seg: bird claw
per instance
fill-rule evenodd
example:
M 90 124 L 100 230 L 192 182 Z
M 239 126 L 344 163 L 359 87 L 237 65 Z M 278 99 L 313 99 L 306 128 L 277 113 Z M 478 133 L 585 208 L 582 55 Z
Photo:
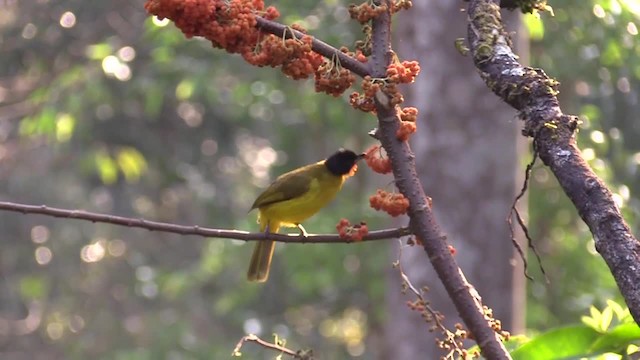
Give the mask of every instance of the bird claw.
M 303 238 L 307 238 L 308 236 L 309 235 L 301 224 L 297 224 L 297 226 L 300 231 L 299 236 Z

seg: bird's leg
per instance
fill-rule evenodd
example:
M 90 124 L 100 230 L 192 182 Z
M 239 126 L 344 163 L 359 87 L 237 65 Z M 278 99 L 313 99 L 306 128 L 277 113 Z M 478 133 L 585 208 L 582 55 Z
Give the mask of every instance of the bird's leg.
M 265 236 L 269 236 L 268 235 L 270 232 L 270 222 L 267 222 L 267 224 L 265 228 Z
M 308 237 L 308 234 L 304 228 L 301 224 L 296 224 L 297 228 L 300 230 L 300 236 L 305 238 Z

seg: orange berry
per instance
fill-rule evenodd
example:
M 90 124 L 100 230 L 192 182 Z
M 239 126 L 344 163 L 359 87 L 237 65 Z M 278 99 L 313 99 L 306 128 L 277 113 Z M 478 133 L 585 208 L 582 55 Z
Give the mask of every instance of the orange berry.
M 396 131 L 396 135 L 397 139 L 401 141 L 405 141 L 408 140 L 409 136 L 414 133 L 415 133 L 417 128 L 415 122 L 403 121 L 401 121 L 398 130 Z

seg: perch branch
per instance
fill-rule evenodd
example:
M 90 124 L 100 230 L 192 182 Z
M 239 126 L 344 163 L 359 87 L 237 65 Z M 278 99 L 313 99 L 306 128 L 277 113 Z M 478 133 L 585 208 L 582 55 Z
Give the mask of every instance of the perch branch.
M 468 38 L 474 62 L 487 86 L 504 101 L 519 111 L 519 116 L 524 122 L 523 135 L 532 137 L 540 158 L 551 170 L 593 235 L 595 246 L 609 267 L 635 321 L 640 324 L 640 242 L 634 237 L 614 201 L 611 192 L 585 161 L 576 143 L 575 133 L 578 123 L 577 117 L 563 114 L 557 96 L 558 83 L 541 70 L 523 66 L 518 61 L 511 48 L 508 35 L 503 27 L 498 1 L 482 0 L 472 0 L 469 5 Z
M 43 205 L 30 205 L 7 202 L 0 202 L 0 210 L 4 210 L 26 214 L 37 214 L 61 218 L 67 218 L 119 225 L 128 227 L 143 228 L 148 230 L 188 235 L 195 235 L 216 238 L 234 239 L 248 241 L 258 241 L 267 239 L 267 235 L 263 232 L 253 233 L 237 230 L 217 229 L 202 227 L 197 225 L 191 226 L 160 222 L 141 219 L 90 212 L 82 210 L 72 210 L 50 207 Z M 269 234 L 268 239 L 273 241 L 293 243 L 350 243 L 355 241 L 343 238 L 335 234 L 310 234 L 305 237 L 298 234 L 293 235 L 281 234 Z M 360 241 L 369 241 L 396 238 L 409 235 L 411 231 L 406 227 L 371 231 Z

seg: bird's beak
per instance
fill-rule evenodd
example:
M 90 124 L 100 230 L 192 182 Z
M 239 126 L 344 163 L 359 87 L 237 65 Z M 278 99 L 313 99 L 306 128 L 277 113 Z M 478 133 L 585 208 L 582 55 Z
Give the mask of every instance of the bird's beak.
M 356 161 L 356 162 L 366 157 L 367 154 L 366 153 L 362 153 L 358 155 Z

